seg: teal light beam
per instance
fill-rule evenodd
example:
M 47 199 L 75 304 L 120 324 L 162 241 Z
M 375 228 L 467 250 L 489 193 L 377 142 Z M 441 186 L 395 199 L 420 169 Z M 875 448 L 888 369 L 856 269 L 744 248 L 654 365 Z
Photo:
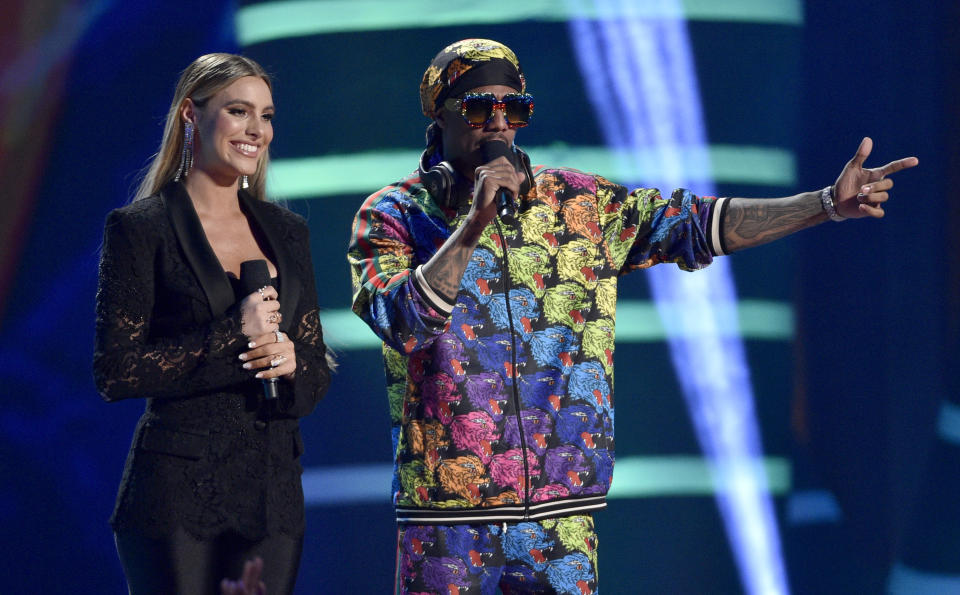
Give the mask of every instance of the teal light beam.
M 654 497 L 698 497 L 713 496 L 719 489 L 710 470 L 710 462 L 702 457 L 690 456 L 669 456 L 651 457 L 633 456 L 617 458 L 615 479 L 608 495 L 609 499 L 620 499 Z M 302 480 L 306 506 L 311 507 L 390 503 L 393 466 L 387 462 L 355 465 L 312 467 L 304 470 Z M 784 457 L 763 457 L 750 462 L 767 478 L 765 485 L 769 494 L 779 496 L 789 493 L 791 489 L 791 464 Z
M 622 3 L 613 14 L 607 5 L 591 6 L 574 12 L 568 4 L 551 0 L 487 0 L 480 2 L 451 0 L 441 3 L 426 3 L 421 0 L 288 0 L 253 4 L 241 7 L 237 11 L 235 21 L 238 42 L 243 46 L 287 38 L 349 32 L 429 28 L 475 24 L 504 24 L 524 21 L 565 22 L 571 18 L 603 19 L 633 17 L 662 18 L 683 18 L 696 21 L 738 22 L 800 26 L 803 22 L 802 0 L 686 0 L 681 3 L 682 16 L 666 12 L 665 4 L 648 2 Z
M 706 458 L 675 456 L 657 457 L 626 457 L 617 460 L 615 478 L 607 497 L 620 498 L 666 496 L 712 496 L 725 487 L 717 485 L 716 474 L 709 469 L 712 463 Z M 765 484 L 769 494 L 782 495 L 789 492 L 791 467 L 786 459 L 778 457 L 765 457 L 750 462 L 758 474 L 767 478 Z
M 752 340 L 788 341 L 793 339 L 795 324 L 793 309 L 791 303 L 766 300 L 742 300 L 736 304 L 716 305 L 717 309 L 736 308 L 736 317 L 724 315 L 724 319 L 735 319 L 738 327 L 718 328 L 714 331 L 722 337 Z M 637 300 L 620 300 L 617 307 L 616 338 L 617 344 L 632 343 L 645 343 L 663 341 L 672 336 L 687 335 L 701 331 L 688 325 L 672 329 L 666 328 L 656 306 L 651 301 Z M 380 348 L 382 342 L 350 309 L 336 309 L 321 312 L 325 341 L 336 350 L 345 351 Z M 662 304 L 662 308 L 670 308 L 670 304 Z
M 396 149 L 289 159 L 271 160 L 271 171 L 268 178 L 268 194 L 279 199 L 291 200 L 350 194 L 366 195 L 378 189 L 370 186 L 369 180 L 397 180 L 411 172 L 419 161 L 419 150 L 402 150 Z M 701 165 L 689 172 L 689 181 L 702 184 L 724 183 L 792 188 L 797 182 L 795 157 L 791 151 L 782 148 L 717 144 L 706 147 L 673 147 L 679 158 L 684 163 Z M 558 143 L 544 146 L 524 147 L 534 164 L 547 163 L 557 166 L 574 166 L 578 169 L 595 173 L 611 179 L 651 179 L 656 175 L 661 159 L 659 155 L 661 148 L 646 150 L 617 149 L 597 146 L 572 146 Z

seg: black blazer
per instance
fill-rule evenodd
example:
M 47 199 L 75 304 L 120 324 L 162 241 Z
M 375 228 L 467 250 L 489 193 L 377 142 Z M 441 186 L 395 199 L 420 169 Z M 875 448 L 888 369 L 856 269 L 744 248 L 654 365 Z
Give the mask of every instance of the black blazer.
M 303 449 L 297 419 L 311 412 L 330 384 L 319 317 L 307 227 L 303 218 L 273 203 L 257 201 L 241 190 L 238 197 L 256 235 L 277 266 L 283 329 L 296 345 L 297 368 L 294 382 L 280 380 L 280 398 L 273 402 L 263 399 L 262 382 L 242 367 L 237 355 L 246 350 L 247 339 L 240 330 L 239 307 L 229 280 L 211 248 L 187 193 L 181 183 L 170 183 L 160 193 L 111 212 L 106 221 L 97 295 L 94 378 L 105 401 L 145 397 L 146 409 L 135 430 L 111 522 L 114 530 L 135 529 L 153 536 L 169 535 L 180 525 L 197 538 L 209 538 L 232 528 L 251 540 L 278 533 L 297 535 L 303 532 L 303 502 L 299 458 Z

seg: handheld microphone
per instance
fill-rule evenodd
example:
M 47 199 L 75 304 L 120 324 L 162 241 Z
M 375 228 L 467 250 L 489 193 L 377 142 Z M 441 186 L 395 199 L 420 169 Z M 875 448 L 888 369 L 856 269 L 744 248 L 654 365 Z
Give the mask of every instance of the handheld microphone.
M 241 295 L 245 297 L 261 288 L 271 284 L 272 283 L 267 262 L 263 259 L 258 259 L 242 262 L 240 268 L 240 277 L 239 282 Z M 265 399 L 274 399 L 278 398 L 279 388 L 278 390 L 277 378 L 262 379 Z
M 513 153 L 505 142 L 497 140 L 482 143 L 479 148 L 481 157 L 485 164 L 499 157 L 506 157 L 508 161 L 516 167 L 515 160 Z M 500 188 L 496 194 L 497 212 L 501 218 L 511 218 L 515 216 L 516 210 L 512 193 L 504 188 Z

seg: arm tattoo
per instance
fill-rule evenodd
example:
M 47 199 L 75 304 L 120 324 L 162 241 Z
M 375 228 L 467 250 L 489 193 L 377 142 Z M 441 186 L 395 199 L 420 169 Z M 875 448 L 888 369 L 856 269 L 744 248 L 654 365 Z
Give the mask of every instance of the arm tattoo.
M 451 298 L 457 294 L 461 280 L 473 252 L 480 239 L 480 232 L 470 229 L 468 225 L 464 224 L 453 233 L 443 245 L 423 267 L 422 271 L 424 278 L 433 289 L 443 295 Z
M 725 244 L 730 252 L 767 243 L 826 220 L 826 215 L 823 211 L 817 193 L 805 193 L 790 197 L 773 199 L 747 199 L 737 198 L 731 199 L 722 222 L 722 227 Z

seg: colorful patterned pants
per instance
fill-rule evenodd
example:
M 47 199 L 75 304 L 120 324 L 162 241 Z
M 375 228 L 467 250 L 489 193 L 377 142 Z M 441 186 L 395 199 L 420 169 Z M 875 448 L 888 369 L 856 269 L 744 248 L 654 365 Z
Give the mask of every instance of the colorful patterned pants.
M 552 593 L 576 595 L 599 594 L 596 566 L 598 542 L 591 515 L 580 515 L 532 522 L 509 523 L 498 525 L 403 525 L 399 527 L 395 595 L 494 595 L 498 586 L 505 595 L 525 593 Z

